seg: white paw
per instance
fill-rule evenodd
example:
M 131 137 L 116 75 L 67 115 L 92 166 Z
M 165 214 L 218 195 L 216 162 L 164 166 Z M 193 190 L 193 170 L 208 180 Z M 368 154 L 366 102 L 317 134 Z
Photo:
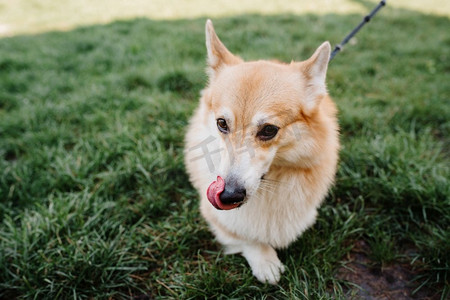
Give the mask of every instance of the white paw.
M 281 275 L 285 270 L 284 265 L 280 262 L 278 257 L 276 261 L 269 260 L 271 261 L 267 260 L 260 261 L 251 265 L 253 275 L 260 281 L 263 283 L 277 284 L 280 279 Z
M 281 275 L 285 269 L 283 265 L 279 259 L 275 250 L 271 246 L 263 244 L 255 244 L 247 244 L 244 248 L 242 254 L 247 260 L 252 270 L 253 275 L 260 281 L 264 283 L 276 284 L 280 279 Z

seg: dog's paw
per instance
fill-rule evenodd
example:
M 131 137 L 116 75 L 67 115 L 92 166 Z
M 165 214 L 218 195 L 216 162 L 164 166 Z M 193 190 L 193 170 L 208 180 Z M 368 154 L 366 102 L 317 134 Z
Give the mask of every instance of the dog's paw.
M 253 275 L 262 283 L 277 284 L 281 277 L 281 275 L 285 270 L 285 268 L 278 258 L 276 261 L 268 260 L 261 261 L 251 266 Z
M 250 244 L 245 247 L 242 253 L 247 260 L 252 270 L 253 275 L 260 281 L 264 283 L 276 284 L 280 279 L 282 273 L 284 272 L 285 268 L 279 259 L 275 250 L 271 246 L 262 244 Z

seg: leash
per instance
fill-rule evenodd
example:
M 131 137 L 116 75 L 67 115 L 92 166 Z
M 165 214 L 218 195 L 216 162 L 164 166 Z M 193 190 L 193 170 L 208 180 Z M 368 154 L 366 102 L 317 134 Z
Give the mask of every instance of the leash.
M 362 22 L 351 31 L 341 42 L 341 43 L 336 45 L 332 53 L 331 53 L 329 61 L 331 61 L 339 52 L 348 41 L 362 28 L 365 24 L 369 22 L 382 7 L 386 5 L 386 0 L 382 0 L 368 15 L 364 17 Z

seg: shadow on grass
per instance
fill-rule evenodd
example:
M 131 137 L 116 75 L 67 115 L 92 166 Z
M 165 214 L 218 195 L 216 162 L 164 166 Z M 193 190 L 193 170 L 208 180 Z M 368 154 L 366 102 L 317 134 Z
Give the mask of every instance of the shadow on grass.
M 257 285 L 241 259 L 218 254 L 204 223 L 199 219 L 197 197 L 184 173 L 182 149 L 184 129 L 197 101 L 199 91 L 205 83 L 204 19 L 168 21 L 140 19 L 33 36 L 19 36 L 0 40 L 0 282 L 1 297 L 127 297 L 141 295 L 177 297 L 292 297 L 322 297 L 352 293 L 335 276 L 356 242 L 362 240 L 383 244 L 387 235 L 390 248 L 372 247 L 370 254 L 375 263 L 383 264 L 390 260 L 408 262 L 418 277 L 407 291 L 409 296 L 425 281 L 429 297 L 448 294 L 448 261 L 450 219 L 448 166 L 449 104 L 450 39 L 447 33 L 450 23 L 448 18 L 423 15 L 415 12 L 385 8 L 330 65 L 328 81 L 330 93 L 338 103 L 344 148 L 336 186 L 325 204 L 315 227 L 283 254 L 289 263 L 289 271 L 278 288 Z M 322 41 L 339 42 L 362 18 L 358 15 L 277 15 L 271 16 L 243 15 L 214 20 L 218 34 L 230 50 L 246 59 L 272 58 L 287 62 L 307 58 Z M 404 243 L 411 244 L 415 252 L 411 255 L 401 251 Z M 372 8 L 367 1 L 357 1 Z

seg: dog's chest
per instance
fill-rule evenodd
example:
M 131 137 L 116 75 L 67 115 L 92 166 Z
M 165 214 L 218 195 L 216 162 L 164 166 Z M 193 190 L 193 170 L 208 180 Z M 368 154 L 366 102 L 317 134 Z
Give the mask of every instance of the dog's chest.
M 266 191 L 255 197 L 239 208 L 231 211 L 218 211 L 217 217 L 221 223 L 233 232 L 248 239 L 272 245 L 273 247 L 280 248 L 287 246 L 302 234 L 301 233 L 314 223 L 317 213 L 316 206 L 306 199 L 306 196 L 301 187 L 295 186 L 291 188 L 280 187 L 272 191 Z

